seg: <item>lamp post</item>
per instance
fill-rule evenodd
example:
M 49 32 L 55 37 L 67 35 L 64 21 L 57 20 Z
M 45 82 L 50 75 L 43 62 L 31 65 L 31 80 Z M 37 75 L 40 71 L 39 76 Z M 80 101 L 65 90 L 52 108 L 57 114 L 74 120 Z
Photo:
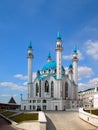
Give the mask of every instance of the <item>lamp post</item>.
M 20 94 L 21 98 L 21 102 L 22 100 L 22 95 L 24 94 Z
M 93 98 L 91 97 L 89 97 L 89 101 L 90 107 L 90 115 L 92 113 L 91 110 L 92 106 L 92 102 Z

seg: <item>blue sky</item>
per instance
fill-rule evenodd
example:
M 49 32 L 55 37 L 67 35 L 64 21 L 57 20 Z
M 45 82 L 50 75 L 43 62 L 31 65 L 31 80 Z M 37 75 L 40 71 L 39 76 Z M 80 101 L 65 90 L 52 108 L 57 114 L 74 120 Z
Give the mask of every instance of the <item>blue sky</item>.
M 68 67 L 71 62 L 71 56 L 74 46 L 77 45 L 78 49 L 79 57 L 80 59 L 78 64 L 79 66 L 78 70 L 79 72 L 79 90 L 87 89 L 87 88 L 96 86 L 98 83 L 98 25 L 98 0 L 49 0 L 51 1 L 45 0 L 5 0 L 0 0 L 0 102 L 8 102 L 11 96 L 14 96 L 15 99 L 19 104 L 20 100 L 20 95 L 22 92 L 24 100 L 27 95 L 27 89 L 26 85 L 27 77 L 27 60 L 26 58 L 27 54 L 27 50 L 30 40 L 32 41 L 33 51 L 34 55 L 33 66 L 34 77 L 35 73 L 38 69 L 41 69 L 46 62 L 47 56 L 49 51 L 51 52 L 51 56 L 55 61 L 55 51 L 57 32 L 60 31 L 63 42 L 63 49 L 64 47 L 63 56 L 63 65 L 65 68 Z

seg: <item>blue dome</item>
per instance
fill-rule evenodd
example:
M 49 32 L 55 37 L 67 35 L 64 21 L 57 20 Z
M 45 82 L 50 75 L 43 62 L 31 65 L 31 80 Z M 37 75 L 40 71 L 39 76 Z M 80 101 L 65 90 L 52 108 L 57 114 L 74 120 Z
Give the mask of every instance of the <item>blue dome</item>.
M 54 70 L 56 69 L 56 62 L 54 61 L 52 61 L 47 63 L 43 66 L 42 71 L 43 71 L 51 69 Z
M 56 62 L 55 61 L 51 61 L 49 62 L 48 62 L 43 66 L 42 71 L 49 70 L 50 69 L 51 70 L 55 70 L 56 68 Z M 62 71 L 66 72 L 65 71 L 65 70 L 63 66 L 62 67 Z
M 71 63 L 69 66 L 69 69 L 72 69 L 73 67 L 73 65 Z

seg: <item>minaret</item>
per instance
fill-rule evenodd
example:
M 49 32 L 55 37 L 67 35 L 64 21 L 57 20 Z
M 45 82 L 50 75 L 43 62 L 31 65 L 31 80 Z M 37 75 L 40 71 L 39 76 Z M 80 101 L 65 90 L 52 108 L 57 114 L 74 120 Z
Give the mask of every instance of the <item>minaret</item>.
M 63 50 L 61 37 L 59 32 L 58 32 L 56 44 L 56 59 L 57 65 L 56 69 L 57 73 L 56 72 L 57 76 L 56 74 L 57 79 L 61 79 L 62 75 L 62 52 Z
M 33 83 L 32 82 L 32 59 L 35 57 L 33 55 L 31 41 L 30 44 L 28 47 L 28 56 L 27 54 L 28 62 L 28 98 L 32 97 L 31 96 L 31 91 Z
M 72 81 L 73 81 L 73 66 L 74 65 L 70 64 L 68 70 L 69 79 Z
M 76 85 L 78 85 L 78 55 L 76 45 L 74 48 L 72 62 L 73 60 L 73 80 Z
M 51 62 L 52 60 L 50 52 L 49 52 L 47 60 L 47 62 Z

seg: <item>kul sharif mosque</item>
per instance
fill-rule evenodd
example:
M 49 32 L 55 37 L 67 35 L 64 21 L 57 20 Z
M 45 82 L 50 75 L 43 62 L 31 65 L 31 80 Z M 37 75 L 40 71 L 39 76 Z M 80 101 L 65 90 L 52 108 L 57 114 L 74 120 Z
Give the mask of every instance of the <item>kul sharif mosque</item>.
M 42 67 L 42 69 L 37 71 L 37 74 L 35 79 L 34 80 L 33 82 L 32 77 L 32 73 L 33 67 L 32 69 L 33 60 L 34 56 L 33 55 L 32 45 L 30 44 L 28 48 L 28 53 L 27 57 L 28 61 L 28 81 L 27 85 L 28 89 L 28 96 L 26 100 L 21 99 L 21 109 L 24 110 L 64 110 L 78 107 L 77 99 L 78 93 L 78 56 L 77 49 L 75 46 L 72 55 L 72 64 L 70 65 L 69 66 L 67 75 L 62 63 L 62 53 L 63 49 L 62 40 L 59 32 L 58 31 L 56 42 L 56 46 L 55 50 L 56 54 L 56 61 L 52 60 L 50 53 L 49 53 L 46 64 Z

